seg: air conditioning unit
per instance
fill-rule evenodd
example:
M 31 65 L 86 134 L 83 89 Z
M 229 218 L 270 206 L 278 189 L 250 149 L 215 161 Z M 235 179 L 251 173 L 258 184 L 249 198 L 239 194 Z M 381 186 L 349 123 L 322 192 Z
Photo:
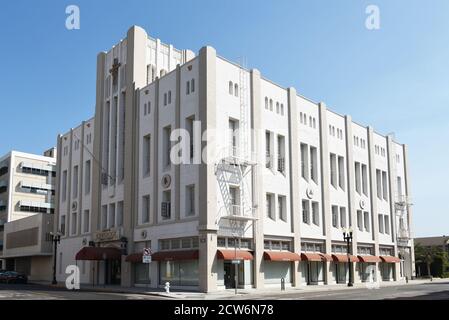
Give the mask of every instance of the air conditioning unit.
M 169 202 L 162 202 L 161 205 L 161 217 L 169 219 L 171 216 L 171 203 Z

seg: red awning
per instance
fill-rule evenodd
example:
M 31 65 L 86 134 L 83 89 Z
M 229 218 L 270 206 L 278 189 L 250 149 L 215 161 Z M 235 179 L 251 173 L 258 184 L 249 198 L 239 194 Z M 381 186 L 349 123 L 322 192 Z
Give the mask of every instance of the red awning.
M 140 253 L 134 253 L 127 256 L 125 260 L 127 262 L 138 263 L 142 263 L 143 259 L 143 255 L 140 251 Z
M 301 260 L 304 261 L 308 261 L 313 262 L 313 261 L 317 262 L 326 261 L 331 261 L 331 259 L 329 260 L 327 260 L 328 257 L 329 256 L 321 253 L 301 253 Z
M 217 250 L 217 258 L 223 260 L 253 260 L 253 256 L 251 252 L 242 250 L 236 250 L 238 251 L 232 250 L 224 250 L 221 249 Z
M 197 250 L 180 250 L 178 251 L 160 251 L 152 254 L 152 260 L 155 261 L 172 261 L 191 260 L 198 260 L 199 256 L 199 251 Z
M 388 256 L 380 256 L 381 261 L 385 263 L 397 263 L 401 262 L 401 259 L 397 258 L 398 257 Z
M 340 254 L 332 254 L 333 261 L 338 262 L 347 263 L 348 261 L 348 255 Z M 359 258 L 355 256 L 351 255 L 349 255 L 349 258 L 350 262 L 359 262 Z
M 84 247 L 76 254 L 75 259 L 78 260 L 91 260 L 95 261 L 106 260 L 121 260 L 122 251 L 120 249 L 113 247 Z
M 380 262 L 382 261 L 379 256 L 365 255 L 358 255 L 360 262 L 369 263 L 373 263 Z
M 292 252 L 286 251 L 265 251 L 264 254 L 264 260 L 271 261 L 300 261 L 301 257 L 297 254 Z

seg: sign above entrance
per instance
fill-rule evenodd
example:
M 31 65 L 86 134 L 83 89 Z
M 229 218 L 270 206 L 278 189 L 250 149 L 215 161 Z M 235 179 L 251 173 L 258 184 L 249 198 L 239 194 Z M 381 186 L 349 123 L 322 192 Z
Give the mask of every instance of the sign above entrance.
M 95 233 L 95 242 L 103 242 L 116 241 L 120 240 L 120 232 L 117 230 L 106 230 L 108 231 L 103 231 Z

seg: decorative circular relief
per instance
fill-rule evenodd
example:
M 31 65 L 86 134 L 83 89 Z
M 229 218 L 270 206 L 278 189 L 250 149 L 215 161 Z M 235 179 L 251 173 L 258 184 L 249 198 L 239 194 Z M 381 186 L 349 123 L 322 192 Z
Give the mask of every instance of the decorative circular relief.
M 141 233 L 141 237 L 144 239 L 146 239 L 148 234 L 147 233 L 146 229 L 145 231 L 144 229 Z
M 161 182 L 163 188 L 169 188 L 171 184 L 171 176 L 168 174 L 167 174 L 163 176 Z
M 306 193 L 307 197 L 310 199 L 312 199 L 314 195 L 314 192 L 311 188 L 307 188 Z
M 360 200 L 359 204 L 361 209 L 365 209 L 366 205 L 365 201 L 364 200 Z

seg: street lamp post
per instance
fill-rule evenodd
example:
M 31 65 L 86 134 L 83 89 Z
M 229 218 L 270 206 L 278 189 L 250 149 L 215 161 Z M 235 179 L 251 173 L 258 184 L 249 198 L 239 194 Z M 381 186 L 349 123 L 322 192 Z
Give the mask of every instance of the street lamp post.
M 55 233 L 51 232 L 50 235 L 51 236 L 54 247 L 53 269 L 53 277 L 52 284 L 55 285 L 57 284 L 56 275 L 57 256 L 57 246 L 60 242 L 61 237 L 61 233 L 59 232 Z
M 343 231 L 343 237 L 347 245 L 348 266 L 349 270 L 349 276 L 348 287 L 352 287 L 353 285 L 353 272 L 351 262 L 351 256 L 350 258 L 351 252 L 351 246 L 353 238 L 353 233 L 351 228 L 348 229 L 344 228 Z

